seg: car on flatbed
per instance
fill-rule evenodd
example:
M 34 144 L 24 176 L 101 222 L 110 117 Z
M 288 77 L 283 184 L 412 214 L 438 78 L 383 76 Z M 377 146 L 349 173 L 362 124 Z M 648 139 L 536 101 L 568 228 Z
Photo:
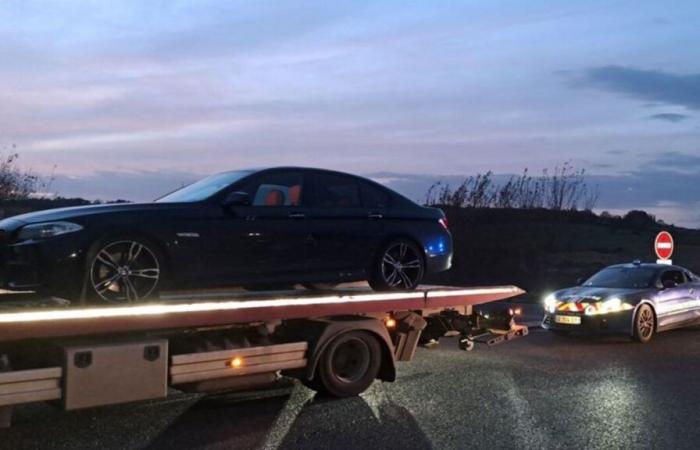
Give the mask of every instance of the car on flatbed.
M 12 217 L 0 222 L 2 286 L 11 290 L 35 290 L 51 296 L 115 303 L 127 303 L 157 296 L 159 291 L 193 287 L 202 288 L 240 285 L 255 289 L 300 283 L 312 287 L 342 282 L 367 280 L 375 290 L 410 290 L 418 286 L 425 274 L 447 270 L 451 266 L 452 240 L 444 213 L 439 209 L 422 207 L 378 183 L 353 175 L 321 169 L 282 167 L 219 173 L 172 192 L 151 203 L 123 203 L 48 210 Z
M 543 328 L 562 334 L 577 332 L 623 334 L 643 343 L 649 342 L 655 333 L 675 328 L 700 324 L 700 278 L 689 270 L 676 265 L 642 263 L 636 262 L 610 266 L 600 271 L 578 286 L 557 291 L 544 298 L 545 313 L 543 323 Z

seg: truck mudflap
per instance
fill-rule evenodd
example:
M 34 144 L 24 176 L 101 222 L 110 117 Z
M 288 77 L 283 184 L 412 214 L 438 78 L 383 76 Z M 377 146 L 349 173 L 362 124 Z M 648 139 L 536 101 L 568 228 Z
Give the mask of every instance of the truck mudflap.
M 422 331 L 426 328 L 427 322 L 423 317 L 415 313 L 408 311 L 402 311 L 394 314 L 392 319 L 396 321 L 396 331 L 392 333 L 394 344 L 394 352 L 396 360 L 404 362 L 412 360 L 419 342 Z

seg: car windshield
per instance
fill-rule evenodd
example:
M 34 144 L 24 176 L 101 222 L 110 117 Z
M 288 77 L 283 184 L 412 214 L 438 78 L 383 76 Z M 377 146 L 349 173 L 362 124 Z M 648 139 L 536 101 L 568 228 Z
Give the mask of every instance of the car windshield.
M 254 172 L 252 171 L 233 171 L 212 175 L 170 193 L 156 200 L 156 202 L 164 203 L 171 202 L 195 202 L 204 200 L 225 188 L 235 182 Z
M 597 273 L 589 279 L 582 285 L 586 287 L 617 288 L 624 289 L 638 289 L 651 287 L 655 279 L 656 274 L 656 270 L 649 268 L 637 267 L 633 268 L 629 267 L 614 267 L 607 268 Z

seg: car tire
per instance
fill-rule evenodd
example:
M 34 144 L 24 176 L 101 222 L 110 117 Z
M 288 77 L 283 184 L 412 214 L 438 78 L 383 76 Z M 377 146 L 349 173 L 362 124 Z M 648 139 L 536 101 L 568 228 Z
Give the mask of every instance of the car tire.
M 368 282 L 371 288 L 378 291 L 407 290 L 414 290 L 421 282 L 425 273 L 425 260 L 422 250 L 413 241 L 406 239 L 397 239 L 384 246 L 378 254 L 369 270 Z
M 320 358 L 316 378 L 322 389 L 321 391 L 335 397 L 348 397 L 358 395 L 366 390 L 376 379 L 381 365 L 381 347 L 376 337 L 365 331 L 356 330 L 347 332 L 333 339 L 324 350 Z
M 633 330 L 633 338 L 636 342 L 643 343 L 647 343 L 651 341 L 655 334 L 656 326 L 656 319 L 652 307 L 646 304 L 642 304 L 638 309 L 634 317 Z
M 163 283 L 165 271 L 165 258 L 157 245 L 145 238 L 133 235 L 111 237 L 100 240 L 92 246 L 87 255 L 85 279 L 83 283 L 83 298 L 90 302 L 118 304 L 136 303 L 157 298 Z

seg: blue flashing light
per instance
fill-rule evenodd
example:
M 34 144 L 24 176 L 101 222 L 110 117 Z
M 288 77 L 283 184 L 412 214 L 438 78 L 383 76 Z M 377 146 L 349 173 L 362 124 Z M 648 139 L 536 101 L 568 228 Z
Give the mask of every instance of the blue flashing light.
M 444 238 L 439 238 L 433 241 L 429 241 L 426 247 L 427 249 L 427 253 L 432 256 L 437 255 L 444 254 L 446 251 L 446 244 Z

